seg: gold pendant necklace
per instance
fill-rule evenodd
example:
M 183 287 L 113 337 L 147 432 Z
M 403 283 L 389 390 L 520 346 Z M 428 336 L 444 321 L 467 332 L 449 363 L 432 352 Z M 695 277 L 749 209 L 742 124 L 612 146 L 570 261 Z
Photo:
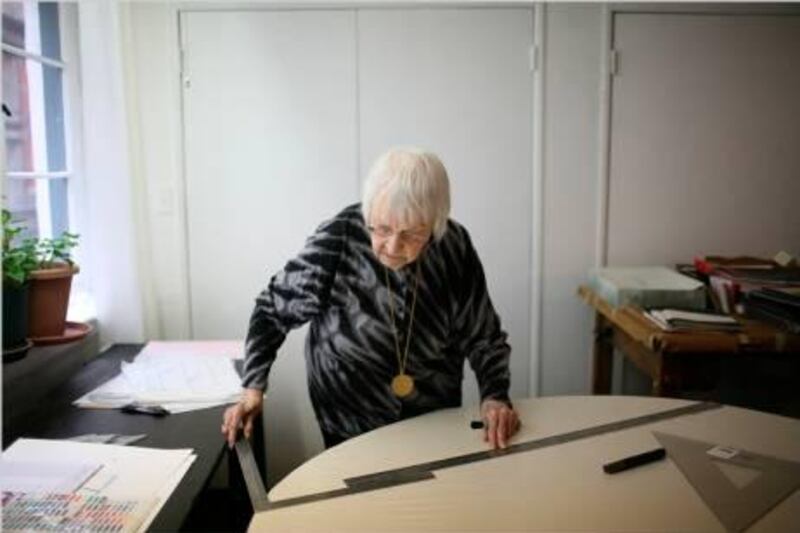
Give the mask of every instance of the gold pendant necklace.
M 414 391 L 414 381 L 412 377 L 405 373 L 401 373 L 392 378 L 391 387 L 395 395 L 401 398 L 408 396 Z
M 392 379 L 391 386 L 393 393 L 400 398 L 408 396 L 413 392 L 415 387 L 413 378 L 405 372 L 409 352 L 410 342 L 413 326 L 415 309 L 420 277 L 420 266 L 417 262 L 416 277 L 409 320 L 409 324 L 404 353 L 401 353 L 395 317 L 393 301 L 393 297 L 390 284 L 388 268 L 384 265 L 386 283 L 389 294 L 388 293 L 389 300 L 390 314 L 394 335 L 396 352 L 398 364 L 398 374 Z

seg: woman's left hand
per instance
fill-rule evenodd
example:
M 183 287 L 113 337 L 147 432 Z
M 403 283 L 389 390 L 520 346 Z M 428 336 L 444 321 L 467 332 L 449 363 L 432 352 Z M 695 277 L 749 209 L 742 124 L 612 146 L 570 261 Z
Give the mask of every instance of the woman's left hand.
M 484 441 L 488 442 L 492 449 L 506 448 L 510 439 L 518 430 L 520 426 L 520 422 L 516 411 L 506 403 L 498 400 L 490 399 L 482 401 L 481 408 L 481 414 L 484 424 Z

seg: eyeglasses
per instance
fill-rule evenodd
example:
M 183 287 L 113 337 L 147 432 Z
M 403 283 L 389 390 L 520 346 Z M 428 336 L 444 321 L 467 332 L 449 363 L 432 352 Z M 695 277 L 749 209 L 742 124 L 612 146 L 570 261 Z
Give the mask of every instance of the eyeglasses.
M 427 229 L 405 230 L 395 231 L 390 227 L 385 225 L 373 226 L 369 225 L 367 229 L 373 236 L 383 240 L 391 238 L 393 236 L 397 236 L 398 240 L 406 243 L 423 244 L 430 238 L 430 231 Z

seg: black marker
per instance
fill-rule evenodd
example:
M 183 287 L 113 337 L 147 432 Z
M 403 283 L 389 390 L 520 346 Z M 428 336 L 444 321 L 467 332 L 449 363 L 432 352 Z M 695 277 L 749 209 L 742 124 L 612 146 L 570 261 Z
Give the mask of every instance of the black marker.
M 473 429 L 482 429 L 484 426 L 484 422 L 481 420 L 474 420 L 470 422 L 470 428 Z
M 625 458 L 603 465 L 603 470 L 608 474 L 613 474 L 653 462 L 660 460 L 666 457 L 666 452 L 664 448 L 660 448 L 653 450 Z
M 129 414 L 144 414 L 161 417 L 171 414 L 168 410 L 159 405 L 147 405 L 136 403 L 135 402 L 123 406 L 119 409 L 124 413 Z

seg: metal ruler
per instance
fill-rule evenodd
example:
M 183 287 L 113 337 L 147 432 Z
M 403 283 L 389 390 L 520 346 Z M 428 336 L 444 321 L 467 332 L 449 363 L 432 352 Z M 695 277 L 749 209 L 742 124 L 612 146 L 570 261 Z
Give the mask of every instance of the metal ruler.
M 259 472 L 258 467 L 253 454 L 252 448 L 246 438 L 240 437 L 235 444 L 235 448 L 250 499 L 253 506 L 254 512 L 262 511 L 268 509 L 270 505 L 265 487 Z
M 718 403 L 703 402 L 613 422 L 530 441 L 514 444 L 504 449 L 486 450 L 379 472 L 350 478 L 344 480 L 346 487 L 318 493 L 275 501 L 269 501 L 262 485 L 259 493 L 258 486 L 251 490 L 248 478 L 256 477 L 260 484 L 260 477 L 248 442 L 243 439 L 237 441 L 236 448 L 255 510 L 271 510 L 340 497 L 435 478 L 434 471 L 548 447 L 597 436 L 687 415 L 699 413 L 723 407 Z

